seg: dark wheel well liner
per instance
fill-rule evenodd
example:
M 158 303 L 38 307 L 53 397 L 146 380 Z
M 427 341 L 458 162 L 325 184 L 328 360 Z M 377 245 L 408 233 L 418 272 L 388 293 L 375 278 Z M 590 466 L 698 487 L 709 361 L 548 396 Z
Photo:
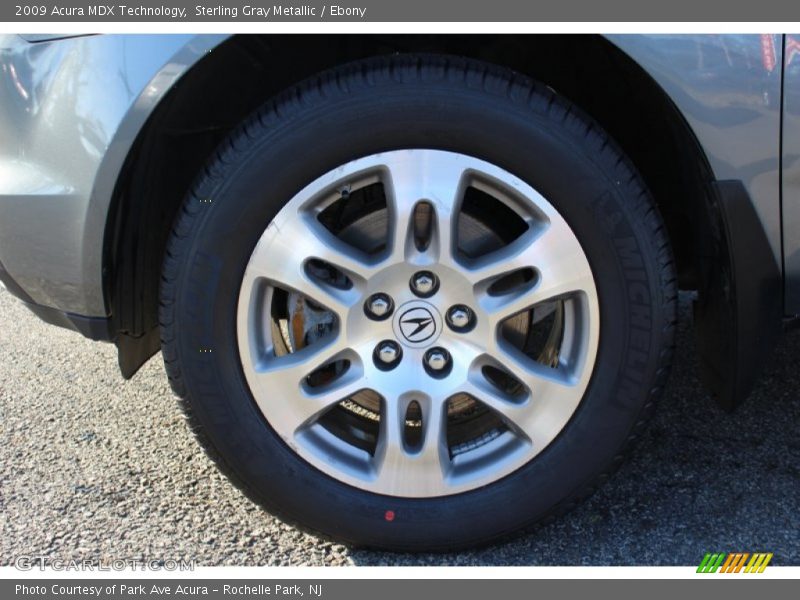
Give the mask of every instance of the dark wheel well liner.
M 160 104 L 137 139 L 119 179 L 107 232 L 105 263 L 107 270 L 106 291 L 112 315 L 110 328 L 118 343 L 122 373 L 129 378 L 158 348 L 158 284 L 168 233 L 187 191 L 217 145 L 265 99 L 326 68 L 370 56 L 409 52 L 445 53 L 483 60 L 533 77 L 565 96 L 602 124 L 636 166 L 651 189 L 665 221 L 675 254 L 681 288 L 697 288 L 697 274 L 708 270 L 703 265 L 717 254 L 721 233 L 720 218 L 708 193 L 712 175 L 705 157 L 687 124 L 661 88 L 630 58 L 601 36 L 551 36 L 505 35 L 468 36 L 368 35 L 290 36 L 235 36 L 223 43 L 182 77 Z

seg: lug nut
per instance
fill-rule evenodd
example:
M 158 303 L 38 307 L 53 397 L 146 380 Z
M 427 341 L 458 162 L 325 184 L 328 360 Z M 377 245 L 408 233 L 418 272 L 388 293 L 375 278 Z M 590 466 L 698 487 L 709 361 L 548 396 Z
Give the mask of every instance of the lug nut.
M 439 285 L 438 277 L 430 271 L 420 271 L 412 276 L 410 283 L 410 288 L 417 296 L 425 298 L 434 295 L 438 289 Z
M 474 325 L 475 320 L 474 313 L 468 306 L 458 304 L 451 307 L 448 311 L 446 317 L 447 322 L 451 329 L 457 332 L 464 332 L 470 330 Z
M 395 341 L 387 340 L 379 343 L 376 347 L 374 353 L 375 364 L 382 370 L 387 370 L 396 366 L 400 361 L 402 357 L 402 351 L 399 345 Z
M 369 297 L 364 304 L 364 310 L 367 316 L 374 320 L 383 320 L 388 318 L 392 314 L 394 306 L 392 299 L 387 294 L 381 293 L 376 293 Z
M 446 367 L 448 360 L 447 356 L 444 352 L 437 349 L 431 351 L 426 354 L 426 364 L 432 369 L 436 371 L 441 371 Z
M 424 365 L 428 373 L 434 377 L 443 377 L 447 375 L 452 367 L 452 363 L 450 355 L 445 349 L 439 347 L 435 347 L 428 350 L 424 356 Z

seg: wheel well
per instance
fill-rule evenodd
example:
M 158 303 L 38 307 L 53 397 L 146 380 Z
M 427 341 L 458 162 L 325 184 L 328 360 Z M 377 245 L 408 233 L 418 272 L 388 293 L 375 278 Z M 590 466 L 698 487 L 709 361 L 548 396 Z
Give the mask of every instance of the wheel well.
M 696 288 L 702 257 L 711 255 L 709 228 L 713 226 L 713 202 L 708 193 L 708 184 L 713 178 L 704 155 L 687 124 L 663 91 L 634 61 L 601 36 L 531 35 L 440 36 L 386 35 L 275 36 L 245 35 L 231 38 L 211 52 L 181 78 L 156 109 L 133 146 L 117 186 L 105 244 L 106 286 L 123 375 L 130 378 L 146 359 L 158 350 L 158 289 L 167 236 L 187 190 L 216 147 L 245 117 L 271 96 L 317 72 L 347 62 L 376 55 L 411 52 L 442 53 L 469 57 L 501 65 L 539 80 L 565 96 L 600 123 L 624 150 L 644 177 L 664 217 L 676 258 L 681 288 Z

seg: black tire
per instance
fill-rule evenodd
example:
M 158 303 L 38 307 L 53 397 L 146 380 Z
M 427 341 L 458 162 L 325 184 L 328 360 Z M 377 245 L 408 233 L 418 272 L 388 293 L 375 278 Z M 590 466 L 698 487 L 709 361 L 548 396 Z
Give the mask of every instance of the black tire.
M 203 446 L 225 474 L 254 500 L 283 520 L 346 543 L 396 550 L 449 550 L 487 543 L 527 528 L 574 506 L 608 478 L 639 433 L 665 384 L 671 360 L 676 312 L 675 273 L 665 228 L 649 192 L 629 160 L 595 122 L 551 90 L 517 74 L 485 64 L 452 58 L 407 56 L 373 60 L 346 66 L 307 81 L 266 104 L 222 145 L 191 191 L 173 228 L 163 269 L 160 316 L 163 354 L 169 378 Z M 310 181 L 338 165 L 376 152 L 415 147 L 456 151 L 491 162 L 527 181 L 554 205 L 570 225 L 584 249 L 596 278 L 602 326 L 598 354 L 589 388 L 567 426 L 545 450 L 513 474 L 478 490 L 432 499 L 389 498 L 356 489 L 318 471 L 286 446 L 265 420 L 249 392 L 238 357 L 235 321 L 237 297 L 243 272 L 257 239 L 284 202 Z M 386 510 L 394 511 L 394 521 L 385 520 Z

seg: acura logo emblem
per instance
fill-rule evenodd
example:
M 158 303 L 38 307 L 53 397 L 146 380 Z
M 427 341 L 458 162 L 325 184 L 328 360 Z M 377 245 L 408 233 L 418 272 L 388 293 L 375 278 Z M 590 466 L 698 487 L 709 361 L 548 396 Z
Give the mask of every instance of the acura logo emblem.
M 432 313 L 426 308 L 418 306 L 407 310 L 400 315 L 399 322 L 399 327 L 403 337 L 409 342 L 415 344 L 423 342 L 434 336 L 436 332 L 436 323 Z

